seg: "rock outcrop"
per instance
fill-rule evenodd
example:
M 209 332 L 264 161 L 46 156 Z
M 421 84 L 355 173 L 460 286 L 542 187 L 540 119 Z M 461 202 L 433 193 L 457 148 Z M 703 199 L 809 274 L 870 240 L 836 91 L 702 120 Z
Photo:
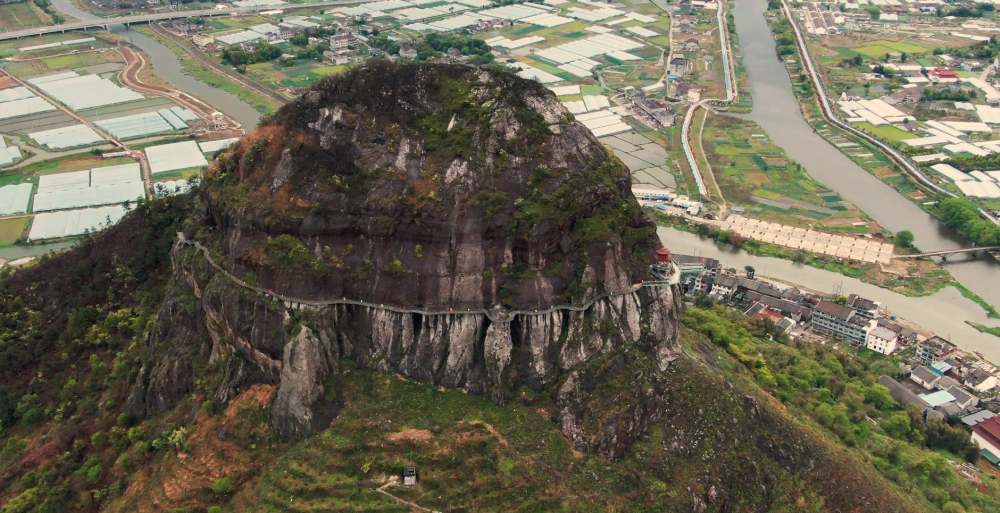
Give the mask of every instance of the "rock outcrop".
M 220 158 L 204 183 L 199 211 L 185 228 L 185 237 L 208 249 L 214 267 L 201 249 L 179 242 L 172 252 L 176 293 L 165 303 L 147 345 L 152 353 L 170 345 L 169 357 L 141 373 L 126 409 L 137 417 L 168 408 L 180 395 L 167 392 L 195 390 L 192 356 L 199 353 L 226 365 L 226 377 L 213 393 L 218 407 L 255 382 L 277 386 L 270 411 L 275 428 L 285 436 L 306 436 L 328 425 L 339 410 L 338 381 L 346 360 L 361 368 L 397 373 L 428 385 L 461 388 L 501 405 L 516 399 L 522 386 L 557 397 L 560 426 L 579 448 L 618 458 L 661 412 L 657 377 L 678 354 L 679 299 L 674 287 L 639 287 L 658 244 L 654 229 L 631 194 L 629 172 L 543 87 L 505 72 L 458 66 L 397 66 L 379 63 L 322 82 Z M 619 406 L 595 412 L 593 406 L 606 398 L 602 384 L 623 373 L 634 373 L 638 392 L 622 394 Z M 180 306 L 182 295 L 195 304 L 192 314 Z

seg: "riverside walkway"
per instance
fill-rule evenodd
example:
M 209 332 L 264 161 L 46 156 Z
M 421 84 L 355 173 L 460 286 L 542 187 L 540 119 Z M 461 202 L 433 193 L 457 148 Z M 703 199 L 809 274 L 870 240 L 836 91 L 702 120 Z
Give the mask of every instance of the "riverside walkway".
M 492 323 L 508 323 L 517 315 L 534 316 L 545 315 L 558 311 L 582 312 L 588 310 L 595 302 L 608 298 L 633 294 L 643 287 L 671 286 L 679 283 L 680 274 L 676 267 L 671 280 L 666 281 L 659 279 L 633 284 L 628 290 L 601 294 L 582 305 L 558 305 L 544 309 L 522 310 L 506 310 L 499 306 L 491 309 L 468 309 L 464 310 L 451 308 L 443 309 L 408 308 L 361 300 L 336 299 L 330 300 L 316 300 L 296 298 L 277 293 L 273 291 L 249 284 L 222 268 L 209 253 L 208 249 L 196 241 L 188 241 L 182 232 L 177 232 L 178 244 L 191 246 L 199 250 L 210 265 L 240 287 L 266 296 L 274 300 L 280 301 L 288 308 L 299 310 L 306 308 L 320 308 L 339 305 L 352 305 L 378 308 L 398 313 L 416 313 L 427 315 L 480 314 L 489 318 Z

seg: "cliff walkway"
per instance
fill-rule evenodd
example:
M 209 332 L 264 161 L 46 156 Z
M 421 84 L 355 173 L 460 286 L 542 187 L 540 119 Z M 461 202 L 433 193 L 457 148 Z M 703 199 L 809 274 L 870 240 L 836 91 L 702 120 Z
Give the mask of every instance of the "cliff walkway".
M 608 298 L 633 294 L 643 287 L 652 287 L 676 285 L 677 280 L 665 281 L 661 280 L 647 281 L 635 284 L 625 291 L 605 293 L 595 297 L 583 305 L 558 305 L 545 309 L 521 310 L 507 310 L 498 306 L 492 309 L 475 309 L 457 310 L 453 308 L 443 309 L 409 308 L 359 300 L 336 299 L 332 300 L 314 300 L 291 297 L 264 288 L 249 284 L 226 270 L 216 262 L 206 247 L 195 241 L 187 240 L 182 232 L 177 232 L 178 244 L 194 247 L 200 251 L 210 265 L 240 287 L 266 296 L 274 300 L 281 301 L 286 307 L 299 310 L 306 308 L 318 308 L 339 305 L 351 305 L 373 307 L 399 313 L 418 313 L 423 315 L 484 314 L 492 323 L 501 323 L 510 322 L 516 315 L 527 315 L 532 316 L 545 315 L 558 311 L 567 311 L 580 312 L 588 310 L 595 302 Z M 679 278 L 679 272 L 675 272 L 675 277 Z

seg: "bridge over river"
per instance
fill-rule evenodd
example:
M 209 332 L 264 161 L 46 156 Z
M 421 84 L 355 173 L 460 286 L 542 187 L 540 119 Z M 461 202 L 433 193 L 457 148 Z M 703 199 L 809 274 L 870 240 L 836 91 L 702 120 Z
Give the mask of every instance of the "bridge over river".
M 263 6 L 239 8 L 192 10 L 184 10 L 113 17 L 65 23 L 59 25 L 45 26 L 6 32 L 0 32 L 0 41 L 17 39 L 55 33 L 96 28 L 107 29 L 112 25 L 123 25 L 128 26 L 135 23 L 146 23 L 158 21 L 203 17 L 211 17 L 248 14 L 275 9 L 280 9 L 284 6 Z M 296 4 L 295 7 L 322 7 L 343 5 L 357 3 L 357 0 L 339 0 L 306 4 Z
M 926 257 L 940 257 L 944 262 L 950 255 L 981 252 L 989 252 L 1000 251 L 1000 246 L 984 246 L 980 247 L 974 247 L 935 251 L 923 253 L 906 255 L 894 255 L 893 258 L 901 260 L 906 259 L 914 259 Z

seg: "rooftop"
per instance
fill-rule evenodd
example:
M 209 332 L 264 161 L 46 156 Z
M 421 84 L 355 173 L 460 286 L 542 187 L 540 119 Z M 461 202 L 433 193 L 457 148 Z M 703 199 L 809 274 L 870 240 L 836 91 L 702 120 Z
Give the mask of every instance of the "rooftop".
M 897 334 L 893 331 L 881 326 L 880 325 L 870 331 L 871 336 L 879 338 L 886 340 L 891 340 L 896 338 Z
M 816 307 L 816 310 L 841 319 L 845 320 L 849 319 L 854 312 L 852 309 L 846 306 L 824 300 L 820 300 Z
M 941 376 L 933 372 L 932 370 L 925 366 L 920 366 L 915 368 L 911 372 L 911 376 L 918 379 L 923 382 L 932 384 L 936 382 Z
M 995 416 L 980 422 L 972 426 L 971 429 L 977 434 L 995 447 L 1000 447 L 1000 417 Z
M 952 394 L 947 391 L 942 390 L 932 393 L 919 395 L 920 398 L 927 402 L 929 406 L 934 407 L 950 402 L 954 402 L 956 398 Z

